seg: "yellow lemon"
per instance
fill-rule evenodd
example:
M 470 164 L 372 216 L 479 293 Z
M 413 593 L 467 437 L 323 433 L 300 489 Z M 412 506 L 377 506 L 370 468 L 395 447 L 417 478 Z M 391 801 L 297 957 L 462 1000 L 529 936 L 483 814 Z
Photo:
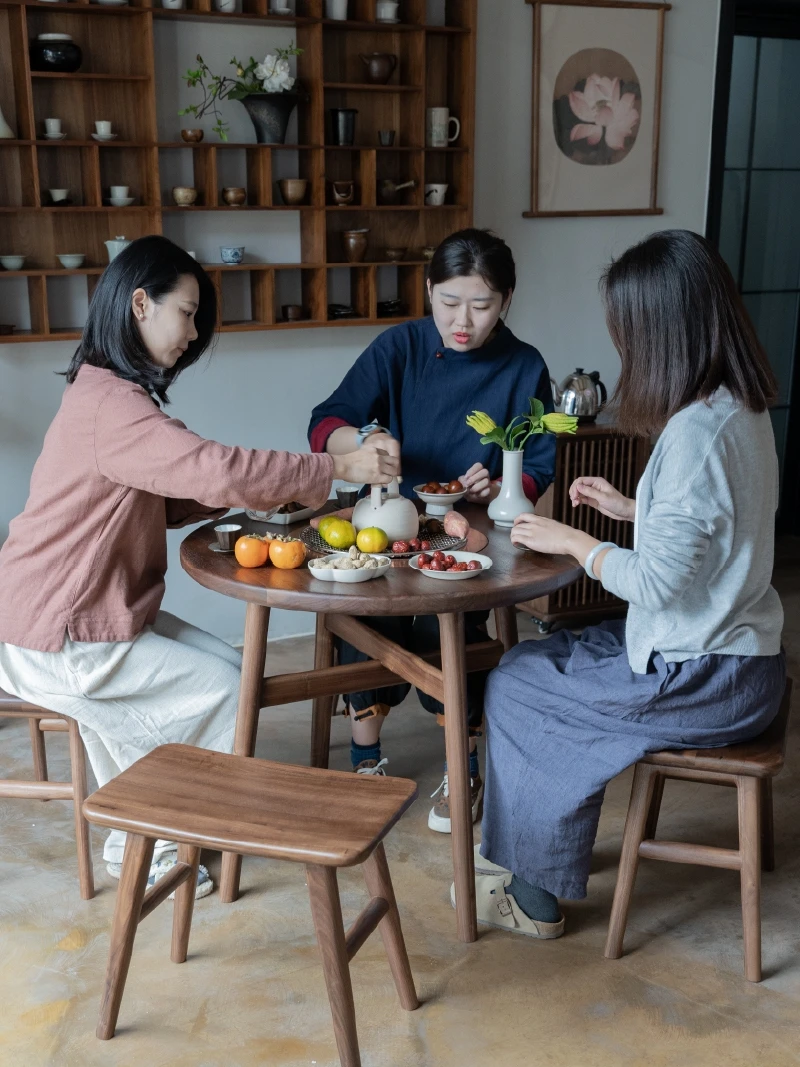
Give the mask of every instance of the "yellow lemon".
M 317 527 L 319 535 L 324 539 L 326 530 L 330 527 L 331 524 L 337 522 L 336 516 L 332 515 L 327 515 L 321 519 Z
M 379 553 L 384 551 L 388 547 L 389 541 L 387 534 L 379 528 L 373 527 L 361 529 L 356 538 L 356 545 L 360 551 L 368 553 Z
M 334 522 L 326 526 L 325 533 L 321 534 L 324 540 L 332 547 L 339 550 L 344 550 L 349 548 L 356 543 L 356 532 L 354 527 L 349 521 L 341 519 L 335 519 Z

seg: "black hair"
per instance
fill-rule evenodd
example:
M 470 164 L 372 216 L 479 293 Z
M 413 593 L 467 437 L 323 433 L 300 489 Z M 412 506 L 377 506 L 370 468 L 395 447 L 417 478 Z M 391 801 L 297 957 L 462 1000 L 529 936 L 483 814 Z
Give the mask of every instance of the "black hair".
M 157 401 L 168 403 L 167 390 L 181 372 L 200 358 L 213 341 L 217 318 L 217 299 L 215 287 L 207 273 L 188 253 L 163 236 L 151 235 L 134 240 L 116 256 L 102 274 L 94 291 L 80 343 L 65 374 L 68 382 L 73 383 L 82 364 L 110 369 L 121 378 L 139 384 Z M 156 304 L 178 287 L 182 276 L 193 276 L 199 285 L 199 300 L 194 322 L 198 337 L 192 342 L 173 368 L 160 368 L 152 362 L 133 315 L 132 298 L 136 289 L 143 289 Z
M 469 228 L 451 234 L 439 244 L 430 262 L 428 277 L 432 285 L 441 284 L 457 277 L 481 276 L 493 291 L 501 293 L 504 299 L 508 299 L 516 286 L 516 270 L 512 253 L 505 241 L 488 229 Z
M 601 284 L 609 332 L 621 359 L 621 371 L 613 398 L 618 426 L 625 432 L 647 436 L 660 431 L 673 415 L 692 402 L 709 399 L 720 386 L 726 386 L 740 405 L 754 412 L 762 412 L 777 399 L 777 382 L 730 271 L 719 252 L 706 238 L 687 230 L 659 231 L 628 250 L 605 270 Z

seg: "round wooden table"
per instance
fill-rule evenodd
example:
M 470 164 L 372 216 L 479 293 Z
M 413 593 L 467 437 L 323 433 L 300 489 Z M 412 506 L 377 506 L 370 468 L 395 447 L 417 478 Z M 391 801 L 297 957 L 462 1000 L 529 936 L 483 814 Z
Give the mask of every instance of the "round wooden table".
M 579 578 L 584 570 L 570 557 L 551 557 L 513 547 L 508 532 L 493 528 L 484 508 L 469 504 L 461 509 L 473 527 L 485 532 L 490 542 L 483 552 L 493 560 L 492 569 L 468 581 L 441 581 L 412 570 L 405 561 L 396 561 L 384 577 L 352 586 L 316 580 L 308 569 L 240 568 L 233 555 L 214 553 L 209 546 L 215 539 L 212 522 L 193 531 L 181 545 L 181 565 L 200 585 L 247 603 L 242 674 L 234 747 L 236 754 L 253 756 L 260 708 L 309 698 L 313 700 L 311 765 L 327 766 L 331 719 L 338 694 L 408 681 L 444 703 L 458 935 L 464 942 L 477 938 L 466 704 L 466 672 L 491 668 L 517 640 L 514 605 L 555 592 Z M 272 607 L 313 612 L 317 615 L 314 671 L 264 678 L 269 612 Z M 437 615 L 440 623 L 441 656 L 418 656 L 374 632 L 358 616 Z M 499 639 L 465 647 L 464 612 L 494 609 Z M 220 887 L 221 900 L 232 901 L 238 896 L 240 857 L 224 854 Z M 370 663 L 334 666 L 334 636 L 341 637 L 371 657 Z M 233 515 L 224 521 L 240 523 L 244 530 L 298 533 L 302 527 L 284 527 L 250 521 L 245 515 Z

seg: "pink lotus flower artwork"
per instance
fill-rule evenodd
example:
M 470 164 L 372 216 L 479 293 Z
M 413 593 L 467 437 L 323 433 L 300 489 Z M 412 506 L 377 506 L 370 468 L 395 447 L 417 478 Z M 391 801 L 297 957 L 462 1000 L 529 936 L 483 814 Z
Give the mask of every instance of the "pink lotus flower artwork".
M 604 77 L 593 73 L 587 79 L 583 92 L 573 90 L 569 95 L 569 101 L 572 111 L 581 121 L 570 129 L 570 140 L 574 141 L 585 138 L 590 145 L 598 145 L 605 133 L 605 141 L 609 148 L 619 150 L 624 148 L 626 139 L 632 135 L 639 122 L 639 112 L 635 106 L 635 96 L 631 91 L 621 94 L 620 79 Z
M 571 56 L 563 66 L 557 78 L 553 104 L 554 133 L 559 147 L 564 154 L 577 163 L 591 165 L 613 165 L 625 158 L 634 146 L 639 131 L 642 108 L 641 90 L 638 78 L 631 64 L 620 54 L 610 49 L 586 49 Z

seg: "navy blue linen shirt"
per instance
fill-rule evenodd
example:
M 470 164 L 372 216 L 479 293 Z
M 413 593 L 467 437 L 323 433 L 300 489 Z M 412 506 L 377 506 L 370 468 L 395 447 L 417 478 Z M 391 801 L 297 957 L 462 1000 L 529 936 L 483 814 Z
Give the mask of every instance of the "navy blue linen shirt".
M 487 413 L 499 425 L 507 426 L 514 416 L 528 413 L 530 396 L 541 400 L 547 413 L 554 410 L 548 368 L 537 349 L 519 339 L 501 322 L 490 341 L 478 349 L 462 352 L 446 348 L 431 316 L 388 328 L 361 354 L 332 395 L 313 410 L 308 431 L 309 440 L 314 451 L 323 451 L 329 434 L 341 424 L 359 428 L 376 419 L 400 442 L 402 458 L 402 494 L 413 499 L 413 486 L 432 480 L 447 482 L 464 474 L 476 462 L 482 462 L 494 480 L 502 474 L 502 451 L 497 445 L 481 445 L 479 434 L 466 424 L 466 416 L 476 409 Z M 524 449 L 523 473 L 534 480 L 538 498 L 554 479 L 556 440 L 551 434 L 531 435 Z

